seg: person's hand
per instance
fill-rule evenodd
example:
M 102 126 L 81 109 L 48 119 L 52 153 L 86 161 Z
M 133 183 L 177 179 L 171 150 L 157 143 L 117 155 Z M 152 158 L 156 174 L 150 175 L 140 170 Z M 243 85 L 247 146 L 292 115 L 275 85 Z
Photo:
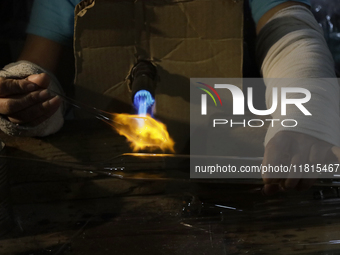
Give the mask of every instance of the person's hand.
M 51 96 L 47 90 L 50 80 L 47 74 L 36 74 L 30 76 L 25 79 L 14 79 L 0 78 L 0 114 L 13 123 L 18 124 L 24 124 L 30 126 L 36 126 L 44 121 L 54 114 L 57 111 L 61 104 L 61 98 L 57 96 Z
M 294 166 L 295 164 L 297 170 L 296 172 L 292 171 L 289 173 L 280 173 L 279 177 L 277 173 L 271 174 L 265 173 L 262 177 L 265 184 L 263 190 L 264 194 L 270 195 L 280 191 L 295 189 L 298 190 L 305 190 L 310 188 L 313 184 L 318 176 L 318 173 L 312 173 L 312 171 L 305 173 L 300 173 L 298 166 L 307 164 L 312 165 L 329 163 L 331 160 L 335 161 L 336 159 L 334 155 L 334 146 L 311 136 L 300 133 L 289 131 L 281 131 L 276 134 L 269 142 L 265 148 L 265 152 L 263 162 L 263 166 L 277 166 L 284 165 L 289 167 L 290 165 Z

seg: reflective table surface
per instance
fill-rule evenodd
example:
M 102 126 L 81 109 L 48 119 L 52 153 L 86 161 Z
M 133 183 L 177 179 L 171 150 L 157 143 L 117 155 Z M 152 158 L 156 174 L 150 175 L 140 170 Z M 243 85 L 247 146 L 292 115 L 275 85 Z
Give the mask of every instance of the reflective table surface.
M 305 192 L 287 192 L 268 197 L 261 194 L 261 185 L 257 184 L 210 183 L 190 181 L 188 176 L 186 180 L 128 180 L 109 177 L 87 171 L 80 171 L 66 167 L 61 167 L 55 162 L 100 162 L 131 150 L 124 138 L 119 136 L 109 128 L 97 122 L 88 123 L 69 121 L 59 133 L 46 138 L 25 138 L 11 137 L 1 134 L 0 139 L 5 142 L 8 157 L 7 161 L 11 185 L 11 198 L 14 225 L 10 231 L 0 237 L 0 254 L 24 254 L 41 255 L 74 254 L 78 255 L 97 254 L 340 254 L 340 201 L 338 189 L 334 187 L 315 187 Z

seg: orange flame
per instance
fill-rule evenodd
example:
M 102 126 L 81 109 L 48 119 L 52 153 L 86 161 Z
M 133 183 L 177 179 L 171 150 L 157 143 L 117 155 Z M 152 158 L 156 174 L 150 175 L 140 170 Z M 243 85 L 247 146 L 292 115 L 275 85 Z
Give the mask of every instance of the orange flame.
M 147 149 L 154 150 L 160 149 L 163 151 L 170 151 L 174 153 L 174 142 L 169 135 L 166 126 L 162 123 L 156 120 L 149 115 L 145 116 L 124 114 L 113 114 L 114 127 L 119 134 L 125 136 L 130 143 L 132 148 L 134 152 L 139 150 L 149 148 Z

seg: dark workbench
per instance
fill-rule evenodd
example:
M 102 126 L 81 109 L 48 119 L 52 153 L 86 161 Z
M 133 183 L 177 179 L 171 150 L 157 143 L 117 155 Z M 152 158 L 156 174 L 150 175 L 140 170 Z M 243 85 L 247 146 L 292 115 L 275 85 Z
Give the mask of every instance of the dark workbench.
M 43 139 L 10 137 L 1 134 L 0 139 L 6 143 L 7 156 L 34 159 L 45 159 L 50 162 L 43 162 L 9 159 L 12 200 L 15 226 L 11 232 L 0 239 L 0 254 L 31 254 L 36 255 L 53 254 L 99 255 L 110 254 L 340 254 L 340 197 L 321 200 L 314 199 L 315 188 L 303 193 L 292 192 L 271 197 L 262 197 L 260 185 L 238 185 L 218 183 L 175 182 L 159 181 L 127 181 L 59 167 L 54 162 L 58 161 L 87 162 L 106 160 L 122 153 L 131 151 L 124 138 L 119 136 L 104 124 L 93 121 L 69 121 L 59 133 Z

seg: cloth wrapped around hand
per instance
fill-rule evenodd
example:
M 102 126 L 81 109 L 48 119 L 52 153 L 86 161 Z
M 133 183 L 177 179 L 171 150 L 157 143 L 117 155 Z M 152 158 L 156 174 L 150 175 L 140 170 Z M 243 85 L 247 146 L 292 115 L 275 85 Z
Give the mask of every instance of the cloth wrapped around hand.
M 52 116 L 40 124 L 36 126 L 32 127 L 33 126 L 15 124 L 11 122 L 5 117 L 0 117 L 0 129 L 8 135 L 19 136 L 42 137 L 55 133 L 63 126 L 64 120 L 63 116 L 66 108 L 64 101 L 61 106 Z M 47 73 L 50 77 L 50 83 L 48 88 L 53 96 L 53 91 L 60 95 L 64 95 L 63 89 L 54 75 L 35 64 L 28 61 L 17 61 L 19 62 L 12 63 L 4 67 L 0 72 L 0 77 L 11 79 L 24 79 L 29 76 L 34 74 Z

